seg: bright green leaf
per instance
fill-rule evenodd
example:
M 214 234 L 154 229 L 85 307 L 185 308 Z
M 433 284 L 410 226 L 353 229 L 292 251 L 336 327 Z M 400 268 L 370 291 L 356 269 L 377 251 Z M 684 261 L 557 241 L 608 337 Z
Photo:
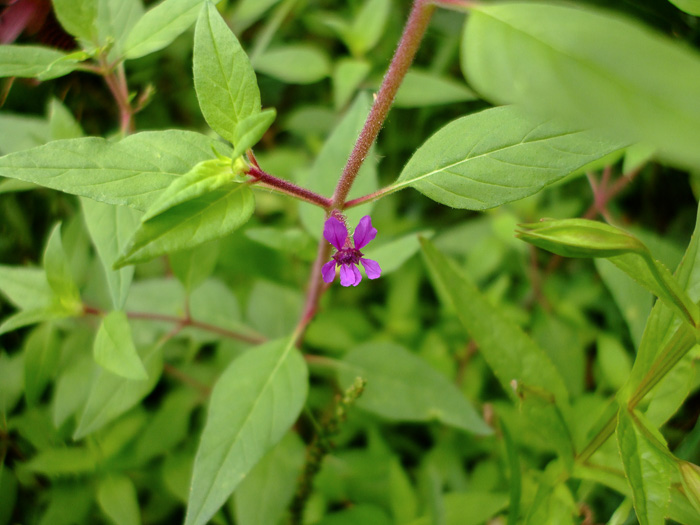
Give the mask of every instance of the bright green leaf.
M 235 131 L 238 123 L 261 111 L 260 95 L 255 74 L 248 58 L 237 39 L 212 3 L 207 2 L 202 8 L 195 29 L 194 54 L 193 59 L 194 83 L 202 113 L 210 127 L 228 141 L 235 144 Z
M 381 244 L 377 246 L 371 245 L 363 251 L 365 258 L 371 259 L 377 261 L 381 267 L 383 276 L 398 269 L 420 249 L 419 237 L 432 238 L 433 231 L 424 231 L 405 235 L 387 243 Z
M 0 327 L 0 335 L 7 333 L 32 324 L 57 319 L 68 317 L 76 315 L 76 310 L 72 309 L 68 310 L 60 305 L 53 305 L 49 306 L 20 311 L 4 319 Z
M 490 109 L 458 119 L 444 127 L 427 140 L 414 154 L 405 167 L 393 187 L 397 190 L 410 185 L 436 202 L 457 208 L 480 210 L 490 208 L 531 195 L 591 162 L 625 146 L 603 140 L 590 133 L 564 125 L 556 120 L 534 119 L 527 116 L 518 108 L 510 106 Z
M 349 102 L 364 79 L 365 79 L 371 68 L 371 64 L 365 60 L 359 59 L 344 58 L 336 61 L 332 76 L 333 84 L 333 93 L 334 105 L 336 109 L 341 109 Z
M 232 155 L 234 159 L 245 153 L 250 148 L 257 144 L 264 134 L 272 124 L 276 117 L 276 109 L 266 109 L 259 113 L 255 113 L 243 119 L 238 121 L 235 127 L 233 138 L 233 142 L 235 146 Z
M 508 501 L 508 495 L 501 493 L 494 493 L 474 490 L 470 492 L 453 492 L 444 495 L 445 525 L 482 525 L 499 512 L 506 508 Z M 424 517 L 409 523 L 409 525 L 430 525 L 434 522 L 428 517 Z
M 97 0 L 52 0 L 53 10 L 61 25 L 67 32 L 80 39 L 86 42 L 91 43 L 95 36 L 95 19 L 97 15 Z
M 384 33 L 386 23 L 389 17 L 391 6 L 390 0 L 365 0 L 362 7 L 357 15 L 352 22 L 343 33 L 344 39 L 353 55 L 358 56 L 362 56 L 375 47 L 381 37 Z
M 253 65 L 256 71 L 266 74 L 288 84 L 308 84 L 317 82 L 328 76 L 332 70 L 329 58 L 323 50 L 311 44 L 299 44 L 287 44 L 282 47 L 267 51 L 255 59 Z
M 98 0 L 96 24 L 98 39 L 101 46 L 111 42 L 111 47 L 107 57 L 108 61 L 115 61 L 123 56 L 124 43 L 131 31 L 144 14 L 144 8 L 141 0 Z
M 45 119 L 33 116 L 17 115 L 3 111 L 0 115 L 0 154 L 4 155 L 42 145 L 52 139 L 50 125 Z M 0 184 L 5 185 L 10 181 L 5 180 Z
M 393 421 L 425 421 L 436 420 L 464 431 L 481 435 L 488 435 L 493 431 L 483 420 L 473 406 L 446 377 L 431 368 L 421 359 L 400 346 L 392 343 L 368 343 L 349 352 L 343 359 L 344 366 L 338 369 L 339 379 L 342 386 L 347 388 L 358 376 L 368 381 L 365 390 L 357 402 L 357 406 Z
M 23 393 L 24 387 L 24 354 L 20 352 L 10 356 L 5 352 L 0 350 L 0 416 L 6 421 L 7 415 L 11 412 Z
M 291 332 L 298 322 L 304 303 L 304 298 L 298 290 L 271 282 L 262 280 L 255 283 L 250 293 L 247 311 L 247 316 L 251 326 L 268 337 L 273 338 L 281 337 Z
M 140 510 L 135 487 L 133 483 L 127 476 L 121 475 L 113 475 L 104 478 L 100 481 L 97 490 L 97 501 L 102 511 L 110 520 L 115 525 L 139 525 L 141 522 Z
M 186 131 L 170 130 L 137 133 L 117 142 L 110 142 L 100 138 L 90 137 L 50 142 L 44 146 L 14 153 L 0 158 L 0 176 L 32 182 L 43 186 L 113 204 L 124 205 L 143 210 L 147 209 L 159 193 L 177 177 L 186 173 L 197 163 L 215 157 L 211 148 L 215 145 L 226 152 L 231 151 L 219 142 L 200 134 Z
M 213 272 L 219 255 L 219 247 L 217 243 L 206 243 L 189 250 L 177 252 L 169 255 L 170 265 L 174 274 L 183 285 L 189 294 L 202 284 Z
M 50 102 L 48 114 L 49 118 L 50 134 L 51 140 L 78 138 L 82 137 L 84 134 L 79 124 L 67 108 L 58 99 L 52 98 Z
M 68 259 L 64 250 L 61 237 L 61 224 L 57 223 L 54 227 L 50 234 L 45 250 L 43 258 L 43 265 L 45 270 L 48 283 L 59 303 L 68 311 L 73 311 L 77 312 L 82 309 L 82 305 L 79 291 L 70 270 Z
M 121 377 L 134 380 L 144 380 L 148 379 L 147 373 L 138 355 L 132 339 L 131 330 L 126 314 L 119 310 L 114 310 L 104 317 L 96 335 L 93 348 L 94 361 L 107 370 Z
M 394 103 L 396 107 L 406 108 L 432 106 L 444 104 L 452 104 L 476 99 L 477 95 L 463 83 L 448 77 L 440 77 L 431 72 L 413 68 L 408 71 L 396 95 Z
M 474 89 L 498 104 L 524 104 L 543 115 L 565 118 L 583 128 L 595 127 L 628 142 L 643 142 L 658 149 L 660 154 L 683 165 L 700 165 L 700 100 L 697 95 L 697 87 L 700 83 L 700 55 L 690 47 L 654 31 L 633 20 L 613 12 L 574 6 L 523 2 L 503 4 L 481 5 L 470 13 L 462 44 L 462 68 Z
M 309 234 L 298 228 L 292 228 L 284 230 L 272 227 L 250 227 L 245 230 L 245 235 L 252 240 L 269 248 L 293 255 L 297 256 L 304 261 L 313 262 L 316 256 L 317 248 L 317 244 Z M 0 291 L 3 287 L 0 283 Z
M 127 59 L 138 58 L 160 50 L 167 46 L 194 23 L 202 5 L 206 0 L 164 0 L 146 12 L 136 23 L 126 39 L 124 46 L 124 54 Z
M 628 379 L 631 369 L 632 360 L 622 344 L 618 339 L 608 334 L 602 333 L 598 336 L 597 343 L 597 352 L 598 362 L 609 386 L 616 391 L 620 389 Z
M 308 388 L 306 364 L 290 338 L 270 342 L 253 349 L 234 360 L 219 378 L 211 394 L 207 419 L 195 461 L 185 525 L 203 525 L 212 517 L 256 464 L 286 433 L 297 418 L 305 402 Z
M 50 448 L 42 451 L 27 462 L 25 466 L 30 471 L 50 477 L 71 476 L 82 475 L 94 472 L 97 467 L 98 459 L 96 450 L 79 447 L 74 447 L 68 448 L 64 446 L 60 448 Z
M 49 304 L 53 295 L 51 288 L 48 283 L 46 272 L 37 268 L 14 266 L 6 266 L 0 265 L 0 291 L 7 299 L 10 303 L 23 310 L 29 310 L 42 307 Z
M 85 379 L 91 377 L 94 366 L 94 361 L 91 356 L 85 355 L 61 372 L 55 384 L 54 391 L 52 411 L 53 422 L 56 428 L 60 428 L 67 419 L 75 414 L 84 404 L 90 389 L 90 383 Z
M 675 6 L 689 14 L 696 16 L 700 16 L 700 0 L 670 0 Z
M 65 53 L 48 47 L 24 45 L 0 45 L 0 77 L 40 77 L 45 80 L 65 75 L 76 69 L 78 60 Z
M 94 504 L 94 489 L 87 484 L 73 481 L 58 480 L 54 480 L 51 484 L 49 492 L 49 504 L 42 516 L 39 525 L 74 525 L 77 523 L 86 523 L 90 512 Z
M 391 525 L 392 522 L 385 512 L 379 507 L 365 503 L 360 503 L 349 508 L 329 513 L 316 523 L 319 525 L 353 525 L 357 524 L 378 525 Z
M 25 357 L 24 362 L 24 379 L 25 397 L 28 404 L 33 405 L 37 403 L 50 380 L 54 376 L 60 355 L 57 335 L 54 327 L 47 323 L 40 326 L 33 330 L 26 340 L 24 348 Z

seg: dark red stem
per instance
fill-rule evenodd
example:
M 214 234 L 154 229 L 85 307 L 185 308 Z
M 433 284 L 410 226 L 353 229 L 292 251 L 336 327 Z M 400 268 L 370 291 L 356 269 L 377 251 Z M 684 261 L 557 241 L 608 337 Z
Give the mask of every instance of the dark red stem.
M 321 207 L 327 210 L 331 205 L 331 200 L 311 191 L 296 185 L 290 182 L 271 175 L 265 172 L 258 167 L 254 165 L 246 173 L 254 178 L 253 183 L 261 183 L 267 187 L 311 203 Z

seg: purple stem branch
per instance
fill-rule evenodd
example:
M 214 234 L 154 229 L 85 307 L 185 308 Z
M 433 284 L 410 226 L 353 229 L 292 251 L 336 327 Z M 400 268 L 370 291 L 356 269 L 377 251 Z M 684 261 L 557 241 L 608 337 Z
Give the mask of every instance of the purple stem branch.
M 331 205 L 331 200 L 316 193 L 296 185 L 288 181 L 276 177 L 265 172 L 258 167 L 254 165 L 246 173 L 253 178 L 252 183 L 262 183 L 267 187 L 316 205 L 326 210 L 330 209 Z

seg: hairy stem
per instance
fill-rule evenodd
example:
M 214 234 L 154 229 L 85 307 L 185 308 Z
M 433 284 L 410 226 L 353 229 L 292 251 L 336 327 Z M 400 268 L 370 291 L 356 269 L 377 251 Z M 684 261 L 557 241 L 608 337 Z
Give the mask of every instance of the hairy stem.
M 403 188 L 398 188 L 393 185 L 391 185 L 370 194 L 348 201 L 344 204 L 343 209 L 347 209 L 362 205 L 367 203 L 372 202 Z
M 253 183 L 260 183 L 270 189 L 280 192 L 316 205 L 326 210 L 330 208 L 331 204 L 331 200 L 316 193 L 296 185 L 290 182 L 271 175 L 262 170 L 254 164 L 246 173 L 254 178 Z

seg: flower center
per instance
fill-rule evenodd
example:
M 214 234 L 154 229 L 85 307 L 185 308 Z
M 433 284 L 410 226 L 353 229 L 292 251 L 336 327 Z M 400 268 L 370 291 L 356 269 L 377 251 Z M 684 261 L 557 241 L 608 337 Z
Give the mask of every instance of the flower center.
M 338 266 L 345 264 L 352 264 L 357 265 L 360 261 L 360 259 L 363 255 L 361 251 L 353 247 L 347 246 L 337 252 L 332 256 Z

